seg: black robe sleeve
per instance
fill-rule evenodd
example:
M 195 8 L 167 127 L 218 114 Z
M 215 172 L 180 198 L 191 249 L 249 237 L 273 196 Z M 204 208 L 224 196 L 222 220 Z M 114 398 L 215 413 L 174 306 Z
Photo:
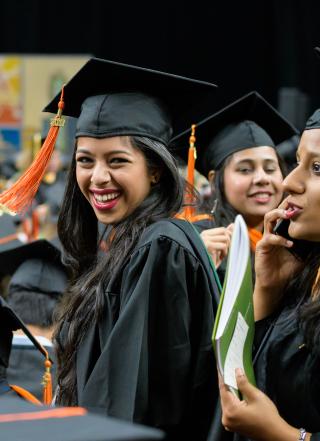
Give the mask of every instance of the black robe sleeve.
M 212 298 L 207 275 L 201 263 L 192 252 L 168 237 L 159 236 L 137 250 L 124 269 L 121 277 L 118 310 L 110 318 L 110 310 L 106 312 L 109 318 L 101 321 L 99 325 L 99 338 L 102 345 L 101 353 L 88 377 L 83 373 L 88 367 L 88 355 L 92 349 L 96 331 L 91 330 L 79 349 L 77 359 L 79 404 L 115 417 L 146 424 L 164 429 L 173 439 L 205 439 L 218 395 L 215 364 L 211 340 L 213 325 L 213 313 Z M 114 295 L 112 283 L 105 294 L 109 298 Z M 115 324 L 110 331 L 110 320 L 114 320 Z M 112 307 L 108 299 L 107 304 Z

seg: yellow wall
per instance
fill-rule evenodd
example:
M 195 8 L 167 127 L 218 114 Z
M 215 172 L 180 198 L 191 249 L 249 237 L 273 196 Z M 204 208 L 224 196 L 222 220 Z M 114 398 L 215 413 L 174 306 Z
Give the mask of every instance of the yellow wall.
M 54 55 L 50 56 L 46 55 L 26 56 L 22 56 L 23 64 L 22 76 L 23 106 L 23 124 L 25 129 L 41 130 L 41 120 L 48 117 L 48 113 L 42 113 L 42 110 L 45 106 L 53 97 L 51 94 L 51 80 L 54 75 L 62 75 L 68 81 L 90 57 L 90 55 L 77 56 L 71 55 Z

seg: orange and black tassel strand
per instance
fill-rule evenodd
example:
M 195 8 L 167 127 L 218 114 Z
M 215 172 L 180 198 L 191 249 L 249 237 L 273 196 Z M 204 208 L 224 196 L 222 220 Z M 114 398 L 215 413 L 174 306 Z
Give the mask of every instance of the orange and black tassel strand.
M 187 220 L 191 222 L 194 215 L 195 211 L 194 207 L 192 207 L 193 199 L 192 193 L 192 189 L 194 185 L 194 174 L 196 155 L 196 151 L 195 142 L 196 140 L 195 135 L 195 131 L 196 125 L 191 125 L 191 134 L 189 138 L 188 162 L 187 167 L 187 178 L 186 176 L 187 185 L 185 191 L 184 202 L 185 206 L 183 210 L 175 216 L 177 218 Z
M 211 216 L 207 214 L 196 214 L 195 201 L 192 192 L 194 185 L 194 180 L 195 164 L 197 157 L 197 153 L 195 144 L 196 140 L 195 133 L 196 126 L 194 123 L 191 127 L 191 134 L 189 138 L 188 162 L 187 169 L 187 187 L 185 191 L 185 208 L 179 213 L 174 217 L 186 220 L 190 222 L 194 222 L 199 221 L 205 219 L 211 219 Z
M 186 205 L 185 210 L 185 215 L 186 219 L 192 221 L 192 219 L 195 214 L 195 207 L 191 205 L 194 203 L 193 197 L 191 191 L 192 187 L 194 187 L 194 179 L 195 163 L 197 155 L 195 144 L 196 139 L 195 135 L 195 131 L 196 125 L 193 124 L 191 127 L 191 134 L 189 140 L 188 162 L 187 171 L 187 182 L 190 184 L 191 188 L 186 190 L 185 201 Z
M 52 379 L 51 370 L 52 364 L 47 353 L 46 359 L 44 363 L 45 365 L 45 372 L 43 376 L 43 382 L 42 380 L 43 390 L 43 403 L 46 405 L 51 405 L 52 401 Z
M 42 147 L 36 156 L 30 167 L 26 170 L 12 187 L 0 194 L 0 214 L 7 213 L 14 215 L 18 213 L 24 213 L 28 208 L 32 202 L 41 182 L 49 161 L 52 155 L 57 137 L 59 132 L 59 128 L 64 126 L 66 120 L 61 116 L 64 108 L 64 89 L 62 89 L 60 100 L 58 104 L 58 111 L 56 116 L 51 121 L 51 126 L 46 139 Z

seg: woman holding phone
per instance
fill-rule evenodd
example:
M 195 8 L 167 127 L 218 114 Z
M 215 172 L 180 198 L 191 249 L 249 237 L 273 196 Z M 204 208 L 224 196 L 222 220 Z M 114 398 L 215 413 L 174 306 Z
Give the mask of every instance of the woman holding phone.
M 320 262 L 320 226 L 319 222 L 320 202 L 320 108 L 308 120 L 297 151 L 297 167 L 284 179 L 283 188 L 289 195 L 280 207 L 269 212 L 265 217 L 263 238 L 257 246 L 255 267 L 256 279 L 254 294 L 257 335 L 263 335 L 256 358 L 255 370 L 258 389 L 249 383 L 240 368 L 237 373 L 238 387 L 244 397 L 244 401 L 240 401 L 233 396 L 220 378 L 220 389 L 222 412 L 222 424 L 228 431 L 237 433 L 256 441 L 299 441 L 320 440 L 320 284 L 318 273 Z M 299 259 L 291 250 L 295 240 L 304 240 L 311 245 L 304 260 Z M 279 219 L 289 220 L 288 233 L 292 240 L 273 233 Z M 218 439 L 233 439 L 233 434 L 224 432 Z

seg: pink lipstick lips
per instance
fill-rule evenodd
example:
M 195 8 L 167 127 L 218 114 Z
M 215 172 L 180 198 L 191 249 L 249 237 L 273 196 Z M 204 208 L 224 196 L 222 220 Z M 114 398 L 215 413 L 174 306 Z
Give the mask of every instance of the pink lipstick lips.
M 286 218 L 289 219 L 293 218 L 294 217 L 302 211 L 303 210 L 299 207 L 290 204 L 286 211 Z
M 91 191 L 92 197 L 92 201 L 95 208 L 99 210 L 109 210 L 113 208 L 117 204 L 119 199 L 120 193 L 119 191 L 113 190 L 107 189 L 109 190 L 93 190 Z

